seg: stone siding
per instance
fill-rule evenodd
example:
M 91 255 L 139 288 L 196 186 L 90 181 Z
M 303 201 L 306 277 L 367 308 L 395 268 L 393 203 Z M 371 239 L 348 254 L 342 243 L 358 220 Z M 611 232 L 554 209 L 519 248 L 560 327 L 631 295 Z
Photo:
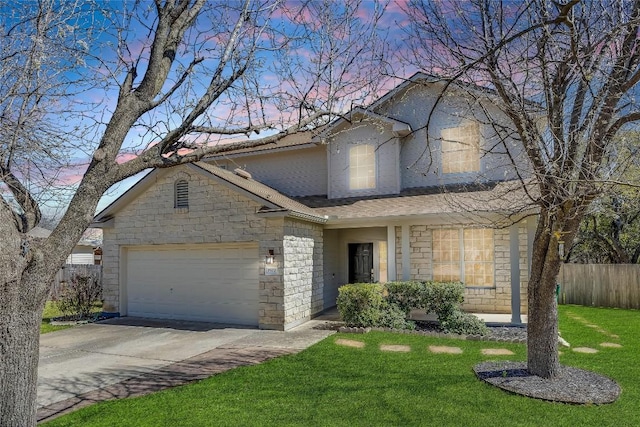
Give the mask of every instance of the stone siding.
M 252 242 L 257 244 L 259 256 L 259 327 L 269 329 L 287 329 L 291 324 L 322 310 L 322 230 L 320 225 L 280 218 L 265 218 L 256 214 L 261 204 L 184 166 L 157 173 L 155 182 L 137 198 L 117 212 L 113 228 L 104 228 L 103 265 L 104 311 L 120 312 L 120 289 L 121 247 L 145 245 Z M 174 183 L 181 178 L 189 182 L 189 208 L 174 209 Z M 275 263 L 279 274 L 266 277 L 264 256 L 273 249 Z M 308 261 L 302 261 L 303 254 L 309 253 Z M 295 295 L 293 306 L 289 299 L 290 295 Z M 292 253 L 302 254 L 293 258 Z
M 494 229 L 494 286 L 482 287 L 466 287 L 465 292 L 465 302 L 463 307 L 466 311 L 490 313 L 511 313 L 511 277 L 510 236 L 508 228 Z M 411 225 L 409 237 L 410 255 L 410 279 L 422 281 L 433 279 L 432 252 L 432 230 L 436 228 L 459 228 L 463 225 L 432 226 L 424 225 Z M 526 314 L 527 304 L 528 265 L 527 250 L 527 228 L 522 224 L 518 227 L 519 241 L 519 259 L 521 298 L 521 311 Z M 398 281 L 402 276 L 402 252 L 401 227 L 395 226 L 396 242 L 396 259 Z M 467 224 L 463 227 L 475 227 L 471 224 Z
M 323 245 L 322 226 L 320 225 L 287 218 L 284 222 L 283 252 L 284 256 L 283 281 L 284 285 L 284 324 L 286 329 L 302 323 L 323 310 Z
M 432 231 L 425 225 L 416 225 L 410 227 L 410 256 L 411 268 L 410 273 L 413 280 L 425 281 L 432 279 Z
M 494 286 L 485 288 L 481 287 L 467 287 L 465 290 L 465 301 L 463 308 L 467 311 L 471 312 L 494 313 L 511 313 L 511 283 L 510 252 L 510 236 L 508 227 L 500 229 L 494 229 Z

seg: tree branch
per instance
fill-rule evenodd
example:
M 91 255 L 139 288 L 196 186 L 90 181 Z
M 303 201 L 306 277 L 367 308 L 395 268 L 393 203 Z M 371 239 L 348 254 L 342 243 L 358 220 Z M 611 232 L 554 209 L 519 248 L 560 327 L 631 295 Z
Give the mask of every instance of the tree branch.
M 5 182 L 22 210 L 21 214 L 14 211 L 19 232 L 26 233 L 38 224 L 41 218 L 41 212 L 37 202 L 34 200 L 29 191 L 10 170 L 0 164 L 0 179 Z

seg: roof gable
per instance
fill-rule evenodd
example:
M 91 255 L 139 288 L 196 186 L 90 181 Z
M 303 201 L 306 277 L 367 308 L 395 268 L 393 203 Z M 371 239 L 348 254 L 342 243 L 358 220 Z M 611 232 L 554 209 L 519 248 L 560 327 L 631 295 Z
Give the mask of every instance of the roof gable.
M 361 122 L 367 120 L 377 121 L 391 126 L 391 130 L 394 135 L 398 137 L 403 137 L 408 135 L 412 132 L 412 128 L 408 123 L 386 116 L 382 115 L 361 107 L 356 107 L 347 114 L 338 118 L 331 123 L 320 133 L 311 140 L 321 142 L 332 133 L 346 123 Z
M 312 209 L 251 178 L 242 177 L 235 173 L 203 162 L 198 162 L 191 164 L 187 164 L 186 167 L 221 184 L 226 186 L 263 205 L 258 213 L 265 214 L 282 214 L 299 218 L 314 222 L 325 222 L 326 218 L 318 214 Z M 94 217 L 92 227 L 103 227 L 122 209 L 147 190 L 156 180 L 159 175 L 163 173 L 168 169 L 154 169 L 112 203 Z

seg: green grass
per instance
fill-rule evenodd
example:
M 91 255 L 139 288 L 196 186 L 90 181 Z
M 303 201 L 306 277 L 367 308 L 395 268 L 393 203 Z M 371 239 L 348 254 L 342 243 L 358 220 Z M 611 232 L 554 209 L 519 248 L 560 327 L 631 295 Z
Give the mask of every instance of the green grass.
M 471 367 L 484 360 L 524 360 L 527 352 L 524 345 L 451 340 L 378 332 L 361 335 L 336 334 L 296 355 L 278 358 L 260 365 L 236 369 L 193 384 L 168 390 L 145 397 L 100 403 L 52 421 L 47 426 L 397 426 L 631 426 L 640 425 L 640 352 L 640 312 L 634 311 L 563 306 L 560 310 L 560 326 L 563 336 L 574 346 L 587 346 L 601 349 L 598 354 L 581 354 L 565 350 L 560 357 L 561 363 L 599 372 L 615 379 L 624 391 L 617 403 L 600 406 L 577 406 L 546 402 L 510 394 L 476 380 Z M 430 345 L 462 346 L 463 355 L 433 354 L 426 349 Z M 508 348 L 515 352 L 516 356 L 490 357 L 480 355 L 481 348 Z M 379 344 L 406 344 L 412 347 L 411 353 L 389 353 L 378 350 Z M 338 337 L 366 342 L 364 349 L 338 346 L 333 343 Z M 623 348 L 600 348 L 599 344 L 606 341 L 621 343 Z M 620 335 L 617 340 L 585 324 L 597 324 L 608 333 Z
M 43 312 L 43 316 L 40 329 L 40 334 L 56 331 L 73 327 L 73 325 L 51 325 L 52 318 L 61 317 L 63 314 L 56 306 L 55 302 L 51 301 L 47 301 Z M 102 311 L 102 306 L 101 302 L 97 302 L 93 304 L 92 312 L 98 313 Z
M 45 306 L 43 317 L 40 329 L 40 333 L 42 334 L 64 329 L 71 327 L 70 325 L 51 325 L 50 323 L 53 318 L 61 316 L 62 314 L 57 308 L 54 302 L 48 301 Z

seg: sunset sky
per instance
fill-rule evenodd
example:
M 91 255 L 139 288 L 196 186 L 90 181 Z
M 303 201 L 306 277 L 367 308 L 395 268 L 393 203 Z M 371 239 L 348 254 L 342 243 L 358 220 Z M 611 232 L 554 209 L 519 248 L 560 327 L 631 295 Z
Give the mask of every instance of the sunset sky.
M 377 33 L 388 45 L 385 59 L 386 69 L 369 69 L 367 77 L 377 81 L 374 92 L 359 91 L 357 84 L 350 88 L 349 82 L 363 79 L 358 63 L 349 68 L 343 63 L 337 64 L 343 71 L 344 96 L 339 96 L 342 111 L 348 111 L 351 105 L 367 104 L 398 83 L 399 79 L 383 78 L 382 73 L 389 73 L 390 69 L 399 77 L 409 77 L 416 69 L 405 65 L 397 56 L 404 29 L 409 23 L 403 10 L 407 7 L 406 1 L 395 0 L 381 3 L 365 0 L 354 14 L 356 18 L 351 27 L 352 32 L 362 26 L 363 30 L 370 30 L 370 22 L 376 11 L 384 10 L 377 25 Z M 104 82 L 111 85 L 93 88 L 81 94 L 84 100 L 92 105 L 80 126 L 91 126 L 90 140 L 97 141 L 117 102 L 117 87 L 114 82 L 122 82 L 124 74 L 113 49 L 109 50 L 105 42 L 115 43 L 114 32 L 102 17 L 96 17 L 97 23 L 106 25 L 97 42 L 100 51 L 92 51 L 96 58 L 87 60 L 87 67 L 95 69 L 105 77 Z M 264 51 L 258 54 L 263 64 L 258 75 L 257 86 L 266 93 L 278 90 L 288 92 L 293 98 L 308 90 L 319 104 L 328 88 L 317 84 L 308 78 L 304 70 L 314 70 L 314 59 L 318 56 L 320 39 L 298 41 L 296 47 L 288 52 L 288 60 L 295 61 L 301 72 L 292 80 L 276 73 L 277 63 L 283 59 L 275 53 Z M 137 152 L 153 144 L 156 136 L 162 135 L 177 119 L 153 117 L 130 131 L 119 159 L 122 163 L 135 156 Z M 289 13 L 278 11 L 272 14 L 268 24 L 282 33 L 300 35 L 302 31 L 318 31 L 317 24 L 320 18 L 313 16 L 314 11 L 307 9 L 299 13 L 294 12 L 299 8 L 299 2 L 291 1 L 287 3 Z M 127 39 L 126 61 L 144 58 L 138 64 L 138 75 L 142 76 L 144 72 L 144 60 L 149 53 L 148 34 L 141 22 L 131 22 L 124 35 Z M 81 143 L 70 161 L 70 166 L 58 172 L 57 184 L 72 189 L 81 179 L 89 160 L 93 141 L 83 151 Z M 246 122 L 246 108 L 240 108 L 236 101 L 223 96 L 213 107 L 211 117 L 221 126 L 241 125 Z M 143 173 L 126 180 L 114 187 L 103 198 L 97 210 L 103 209 L 123 192 L 140 179 Z M 281 111 L 267 101 L 263 107 L 268 120 L 280 125 L 276 128 L 281 128 L 295 116 L 286 116 L 292 112 Z M 214 44 L 224 43 L 226 34 L 222 30 L 215 34 L 205 34 L 191 35 L 192 39 L 201 42 L 203 47 L 215 49 Z M 335 35 L 346 43 L 339 48 L 346 49 L 357 48 L 372 49 L 372 46 L 357 46 L 358 37 L 357 33 Z M 231 139 L 226 136 L 213 135 L 207 138 L 209 144 L 225 143 Z M 199 82 L 195 81 L 192 90 L 197 94 Z M 274 130 L 250 137 L 266 136 Z M 310 37 L 320 37 L 319 31 Z M 112 74 L 118 69 L 120 74 Z M 381 76 L 374 76 L 377 71 Z

